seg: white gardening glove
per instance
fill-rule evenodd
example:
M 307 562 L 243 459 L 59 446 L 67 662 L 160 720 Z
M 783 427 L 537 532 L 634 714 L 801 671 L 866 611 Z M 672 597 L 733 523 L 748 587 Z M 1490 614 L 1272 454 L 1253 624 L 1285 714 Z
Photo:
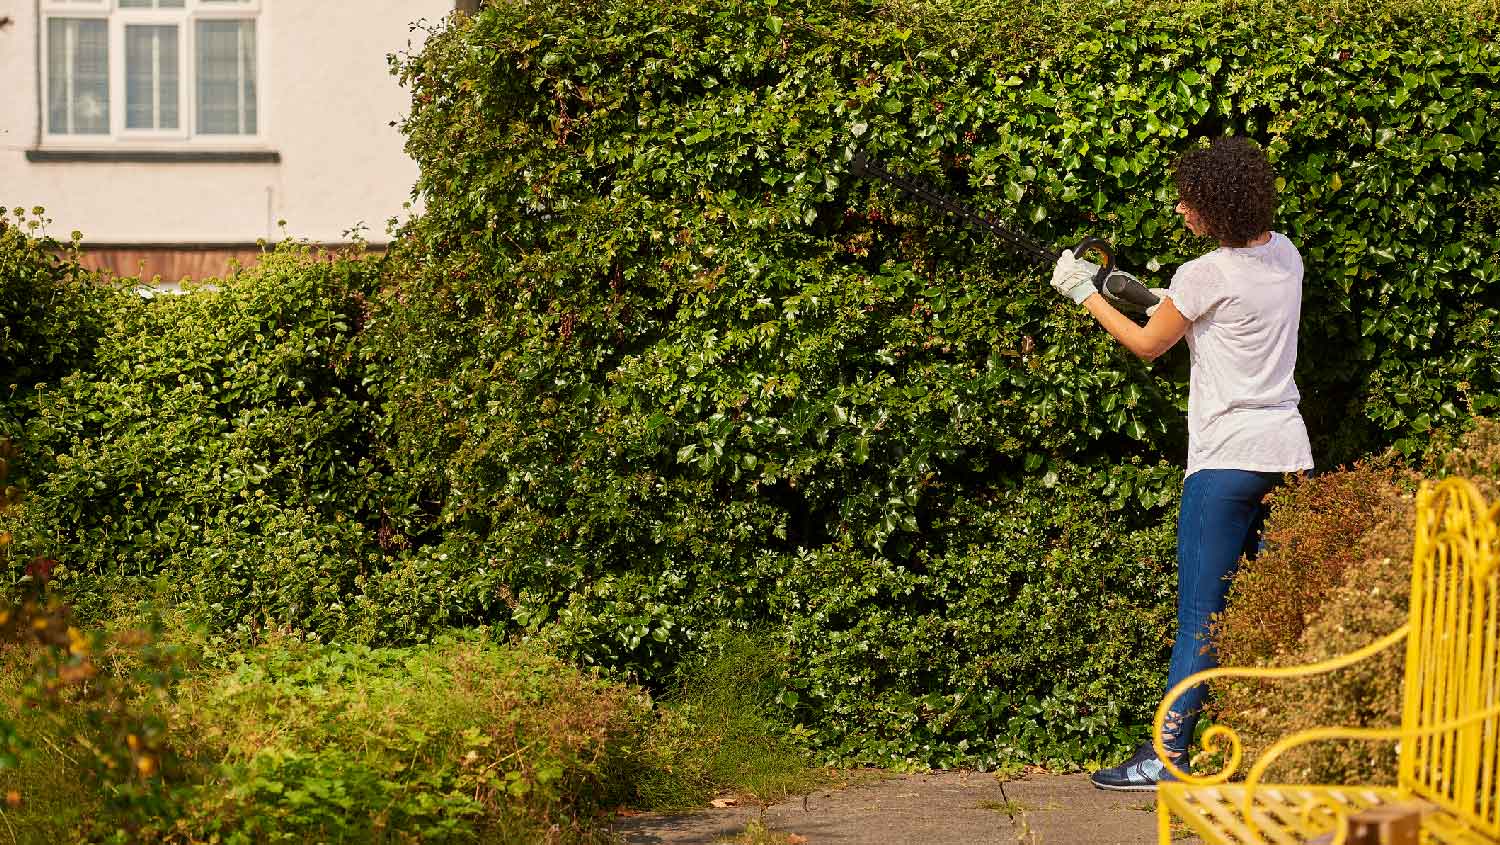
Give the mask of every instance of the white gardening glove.
M 1095 263 L 1074 257 L 1072 250 L 1063 250 L 1055 265 L 1051 282 L 1052 287 L 1060 294 L 1069 298 L 1079 305 L 1097 290 L 1094 285 L 1094 279 L 1101 268 Z

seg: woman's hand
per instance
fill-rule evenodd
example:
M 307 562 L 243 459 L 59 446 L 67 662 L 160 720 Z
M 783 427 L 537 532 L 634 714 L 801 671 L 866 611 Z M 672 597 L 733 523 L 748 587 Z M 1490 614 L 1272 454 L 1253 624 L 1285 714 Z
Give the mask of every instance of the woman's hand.
M 1147 307 L 1145 313 L 1148 318 L 1154 315 L 1164 302 L 1169 299 L 1169 290 L 1160 288 L 1148 288 L 1149 292 L 1158 298 L 1157 304 Z
M 1063 250 L 1054 268 L 1051 282 L 1052 286 L 1058 293 L 1071 299 L 1078 304 L 1082 304 L 1088 296 L 1097 292 L 1094 282 L 1101 268 L 1093 262 L 1076 258 L 1071 250 Z
M 1146 310 L 1151 320 L 1142 328 L 1114 307 L 1093 285 L 1100 267 L 1092 262 L 1075 258 L 1071 250 L 1064 250 L 1055 264 L 1051 285 L 1061 294 L 1086 307 L 1107 331 L 1133 353 L 1144 360 L 1151 361 L 1163 354 L 1182 338 L 1190 324 L 1173 305 L 1166 289 L 1151 289 L 1159 298 L 1158 304 Z

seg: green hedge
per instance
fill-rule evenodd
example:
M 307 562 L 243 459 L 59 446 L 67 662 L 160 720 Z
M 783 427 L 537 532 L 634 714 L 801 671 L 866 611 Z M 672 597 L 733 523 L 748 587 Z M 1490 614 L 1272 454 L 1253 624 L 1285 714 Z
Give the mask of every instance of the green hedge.
M 715 624 L 771 624 L 797 660 L 782 704 L 813 726 L 834 756 L 953 764 L 1017 757 L 1086 760 L 1126 743 L 1160 683 L 1170 626 L 1173 503 L 1184 440 L 1185 352 L 1145 367 L 1046 289 L 1042 274 L 880 186 L 847 177 L 849 152 L 858 145 L 1058 244 L 1096 233 L 1115 241 L 1128 268 L 1171 267 L 1209 248 L 1185 233 L 1171 210 L 1170 162 L 1202 136 L 1234 131 L 1260 139 L 1285 179 L 1278 227 L 1300 244 L 1308 266 L 1299 384 L 1323 465 L 1395 443 L 1413 452 L 1431 427 L 1454 426 L 1497 403 L 1497 125 L 1489 116 L 1500 55 L 1472 7 L 1442 12 L 1376 5 L 1338 20 L 1284 3 L 1073 4 L 1052 11 L 1000 4 L 967 21 L 940 4 L 718 2 L 499 4 L 436 35 L 399 66 L 415 97 L 406 129 L 427 210 L 394 258 L 398 283 L 377 313 L 375 349 L 400 348 L 381 372 L 394 474 L 413 481 L 402 535 L 450 554 L 432 573 L 465 588 L 450 604 L 392 616 L 398 638 L 432 623 L 503 614 L 589 659 L 654 677 Z
M 375 287 L 376 265 L 370 261 L 315 256 L 290 244 L 264 256 L 256 268 L 192 293 L 147 299 L 132 294 L 115 300 L 91 365 L 46 386 L 25 432 L 28 457 L 40 475 L 12 521 L 18 562 L 39 554 L 56 559 L 55 582 L 86 611 L 108 601 L 113 578 L 173 575 L 181 599 L 198 603 L 221 628 L 282 625 L 325 631 L 345 625 L 344 602 L 363 572 L 380 569 L 378 471 L 370 457 L 372 409 L 354 350 L 367 293 Z
M 218 625 L 295 624 L 328 638 L 420 642 L 444 626 L 500 621 L 569 655 L 656 683 L 723 629 L 762 629 L 789 657 L 779 715 L 807 724 L 829 758 L 981 766 L 1013 759 L 1089 762 L 1131 743 L 1159 691 L 1170 646 L 1174 509 L 1185 442 L 1186 352 L 1144 366 L 1048 289 L 1043 274 L 883 188 L 846 176 L 855 144 L 1062 244 L 1093 233 L 1113 239 L 1127 268 L 1171 267 L 1205 250 L 1172 215 L 1169 163 L 1201 135 L 1247 133 L 1266 145 L 1286 182 L 1278 227 L 1299 243 L 1309 266 L 1299 384 L 1323 465 L 1393 444 L 1416 451 L 1430 428 L 1458 427 L 1497 403 L 1498 126 L 1489 116 L 1500 60 L 1493 22 L 1460 3 L 1445 11 L 1382 6 L 1311 15 L 1294 2 L 1075 3 L 1056 10 L 991 4 L 968 19 L 941 4 L 732 0 L 532 3 L 511 0 L 442 28 L 396 67 L 415 97 L 406 129 L 424 207 L 381 266 L 282 264 L 218 294 L 145 309 L 120 325 L 95 375 L 63 382 L 35 430 L 58 455 L 56 472 L 27 507 L 25 543 L 55 550 L 83 580 L 133 567 L 179 573 Z

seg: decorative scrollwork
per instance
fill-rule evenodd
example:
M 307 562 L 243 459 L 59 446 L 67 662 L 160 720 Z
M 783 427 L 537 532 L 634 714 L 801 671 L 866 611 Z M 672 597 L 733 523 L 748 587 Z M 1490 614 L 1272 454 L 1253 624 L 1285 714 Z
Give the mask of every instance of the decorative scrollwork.
M 1313 742 L 1334 739 L 1374 741 L 1400 739 L 1408 734 L 1400 728 L 1320 728 L 1295 733 L 1275 743 L 1250 769 L 1239 808 L 1254 843 L 1264 843 L 1260 825 L 1252 811 L 1257 790 L 1270 766 L 1286 752 L 1296 747 Z M 1330 828 L 1313 815 L 1318 812 L 1331 816 L 1335 837 L 1331 845 L 1341 845 L 1347 837 L 1347 821 L 1351 807 L 1326 794 L 1309 797 L 1301 812 L 1304 825 L 1320 834 L 1328 832 Z
M 1333 838 L 1327 845 L 1345 845 L 1348 835 L 1350 807 L 1326 794 L 1318 794 L 1311 797 L 1300 809 L 1299 813 L 1302 827 L 1309 832 L 1316 834 L 1333 833 Z M 1260 838 L 1260 830 L 1253 817 L 1247 817 L 1247 823 L 1253 836 Z

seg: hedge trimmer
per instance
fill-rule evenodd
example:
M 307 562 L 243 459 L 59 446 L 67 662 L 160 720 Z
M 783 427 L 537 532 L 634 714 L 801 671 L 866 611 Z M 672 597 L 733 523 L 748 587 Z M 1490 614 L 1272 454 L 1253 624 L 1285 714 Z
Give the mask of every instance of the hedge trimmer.
M 989 235 L 996 237 L 1018 255 L 1039 264 L 1052 265 L 1060 258 L 1059 252 L 1045 245 L 1026 233 L 1009 227 L 968 207 L 958 200 L 912 178 L 895 174 L 870 159 L 861 151 L 856 153 L 850 163 L 849 172 L 856 176 L 870 175 L 901 189 L 927 204 L 954 216 Z M 1106 297 L 1144 309 L 1158 304 L 1158 298 L 1136 279 L 1124 273 L 1116 273 L 1113 247 L 1102 238 L 1084 237 L 1071 251 L 1080 258 L 1086 252 L 1095 252 L 1103 259 L 1101 268 L 1094 281 L 1095 287 Z

